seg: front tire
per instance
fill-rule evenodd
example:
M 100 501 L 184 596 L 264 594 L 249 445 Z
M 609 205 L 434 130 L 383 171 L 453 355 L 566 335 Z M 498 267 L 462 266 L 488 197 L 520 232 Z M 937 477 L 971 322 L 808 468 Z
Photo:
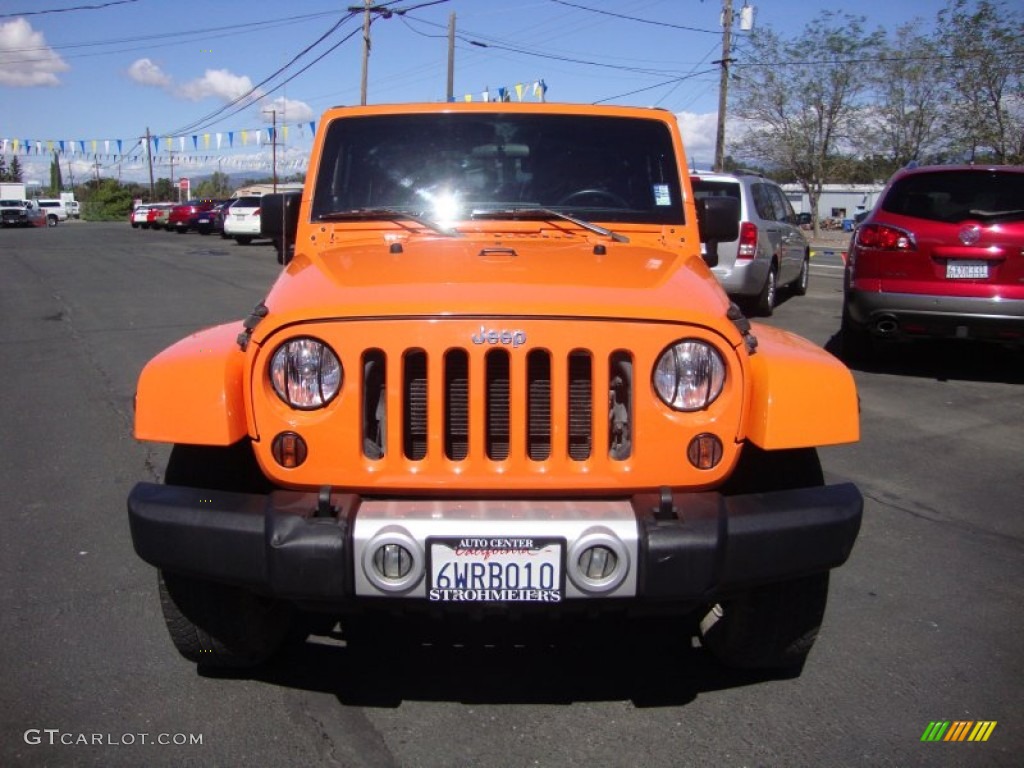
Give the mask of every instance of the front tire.
M 243 668 L 257 666 L 269 660 L 283 644 L 290 627 L 290 607 L 282 602 L 258 596 L 237 587 L 209 582 L 177 574 L 161 571 L 157 574 L 161 606 L 168 631 L 175 647 L 184 658 L 208 668 Z
M 773 669 L 798 668 L 803 664 L 814 643 L 821 625 L 827 602 L 829 571 L 781 582 L 754 587 L 722 599 L 709 607 L 700 624 L 703 645 L 722 663 L 730 667 Z M 790 490 L 824 485 L 824 478 L 817 452 L 814 448 L 768 451 L 749 444 L 744 447 L 739 463 L 721 493 L 731 495 Z
M 270 659 L 286 639 L 292 624 L 293 610 L 289 603 L 255 594 L 239 587 L 209 581 L 177 573 L 160 571 L 158 583 L 161 606 L 168 631 L 176 648 L 182 656 L 207 668 L 240 668 L 256 666 Z M 248 440 L 242 440 L 234 445 L 225 447 L 178 444 L 173 447 L 165 473 L 164 484 L 235 492 L 266 493 L 273 487 L 260 470 Z
M 818 635 L 827 603 L 829 575 L 828 571 L 789 581 L 756 587 L 713 605 L 701 623 L 702 642 L 720 662 L 731 667 L 751 669 L 775 669 L 798 668 L 803 665 Z

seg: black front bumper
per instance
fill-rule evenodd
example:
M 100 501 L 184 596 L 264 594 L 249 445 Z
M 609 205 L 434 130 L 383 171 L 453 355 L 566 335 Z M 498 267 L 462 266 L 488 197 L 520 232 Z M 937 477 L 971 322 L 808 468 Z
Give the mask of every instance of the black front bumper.
M 298 601 L 341 604 L 355 599 L 352 530 L 361 500 L 357 495 L 334 494 L 328 504 L 313 493 L 276 491 L 268 495 L 243 494 L 139 482 L 128 497 L 129 521 L 135 549 L 142 559 L 160 569 L 244 587 L 260 593 Z M 701 601 L 760 584 L 782 581 L 839 566 L 848 558 L 860 528 L 863 500 L 856 486 L 848 484 L 727 497 L 716 493 L 643 494 L 631 498 L 639 529 L 637 600 L 668 601 Z

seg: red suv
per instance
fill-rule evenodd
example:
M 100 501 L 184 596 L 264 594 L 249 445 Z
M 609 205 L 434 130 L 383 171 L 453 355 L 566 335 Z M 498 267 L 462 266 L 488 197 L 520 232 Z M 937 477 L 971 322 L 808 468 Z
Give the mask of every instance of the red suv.
M 1024 345 L 1024 166 L 923 166 L 901 170 L 891 178 L 874 209 L 854 232 L 845 273 L 842 333 L 844 353 L 851 358 L 870 352 L 873 338 L 907 339 L 918 337 L 977 339 Z
M 200 212 L 209 211 L 217 204 L 217 200 L 192 200 L 176 205 L 172 208 L 166 224 L 167 231 L 173 230 L 183 234 L 195 225 L 195 220 Z

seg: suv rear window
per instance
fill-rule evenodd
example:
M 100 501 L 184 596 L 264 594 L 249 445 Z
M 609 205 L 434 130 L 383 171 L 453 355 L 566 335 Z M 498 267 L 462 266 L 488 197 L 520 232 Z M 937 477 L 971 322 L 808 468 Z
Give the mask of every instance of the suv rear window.
M 692 180 L 694 199 L 699 200 L 711 197 L 729 197 L 737 200 L 741 200 L 741 189 L 738 182 L 730 181 L 726 181 L 710 180 L 693 177 Z M 737 209 L 737 215 L 741 214 L 739 206 Z
M 1024 174 L 980 170 L 976 171 L 947 171 L 912 174 L 896 181 L 884 198 L 881 208 L 886 212 L 939 222 L 954 223 L 969 219 L 986 220 L 1024 218 Z

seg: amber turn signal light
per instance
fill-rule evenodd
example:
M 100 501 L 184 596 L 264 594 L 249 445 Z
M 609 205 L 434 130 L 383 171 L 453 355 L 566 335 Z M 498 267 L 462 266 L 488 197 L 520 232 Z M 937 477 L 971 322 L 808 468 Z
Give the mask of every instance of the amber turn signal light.
M 272 442 L 272 454 L 277 463 L 286 468 L 295 468 L 301 465 L 306 459 L 308 453 L 307 444 L 301 436 L 293 432 L 282 432 L 277 435 Z

